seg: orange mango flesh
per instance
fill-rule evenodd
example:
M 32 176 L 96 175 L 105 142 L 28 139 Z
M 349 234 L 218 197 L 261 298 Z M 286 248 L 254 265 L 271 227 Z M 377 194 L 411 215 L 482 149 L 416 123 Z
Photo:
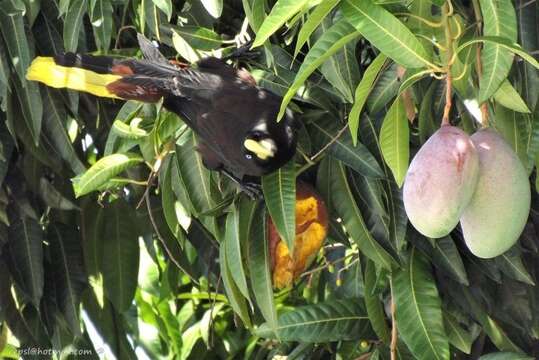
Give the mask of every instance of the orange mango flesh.
M 293 281 L 299 277 L 312 262 L 315 258 L 323 243 L 327 235 L 327 229 L 328 225 L 327 216 L 327 211 L 324 203 L 311 187 L 305 184 L 301 183 L 297 185 L 296 198 L 296 233 L 293 257 L 290 254 L 287 245 L 280 238 L 271 220 L 268 217 L 269 227 L 269 237 L 273 274 L 273 283 L 275 288 L 284 288 L 292 285 Z

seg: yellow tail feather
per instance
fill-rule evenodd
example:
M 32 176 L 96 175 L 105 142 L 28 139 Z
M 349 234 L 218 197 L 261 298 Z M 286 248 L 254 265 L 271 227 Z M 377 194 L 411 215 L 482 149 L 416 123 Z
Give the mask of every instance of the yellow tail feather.
M 104 74 L 100 74 L 92 71 L 74 67 L 66 67 L 57 65 L 52 57 L 36 57 L 28 69 L 26 76 L 26 80 L 39 81 L 51 87 L 60 88 L 67 88 L 75 90 L 87 92 L 100 97 L 120 98 L 107 90 L 106 86 L 123 77 L 118 75 Z

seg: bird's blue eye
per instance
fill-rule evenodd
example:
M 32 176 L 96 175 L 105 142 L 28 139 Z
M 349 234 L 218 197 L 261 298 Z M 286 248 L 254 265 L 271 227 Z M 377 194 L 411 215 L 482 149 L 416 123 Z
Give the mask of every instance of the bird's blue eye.
M 245 154 L 245 158 L 249 160 L 253 159 L 252 158 L 252 155 L 250 154 Z

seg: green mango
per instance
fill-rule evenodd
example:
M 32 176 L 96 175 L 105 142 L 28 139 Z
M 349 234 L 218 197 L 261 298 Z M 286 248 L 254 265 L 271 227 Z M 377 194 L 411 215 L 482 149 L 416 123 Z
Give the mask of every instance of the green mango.
M 419 232 L 428 237 L 439 238 L 447 235 L 458 223 L 463 211 L 471 199 L 478 181 L 479 167 L 479 161 L 475 147 L 466 133 L 457 127 L 444 125 L 432 135 L 416 154 L 410 165 L 405 179 L 403 191 L 403 199 L 406 212 L 411 223 Z
M 495 130 L 488 128 L 479 131 L 472 135 L 471 139 L 477 150 L 479 157 L 479 180 L 474 194 L 468 206 L 463 213 L 460 220 L 464 238 L 467 246 L 474 255 L 481 258 L 492 258 L 502 254 L 514 245 L 518 240 L 526 224 L 530 210 L 531 194 L 527 171 L 511 147 Z

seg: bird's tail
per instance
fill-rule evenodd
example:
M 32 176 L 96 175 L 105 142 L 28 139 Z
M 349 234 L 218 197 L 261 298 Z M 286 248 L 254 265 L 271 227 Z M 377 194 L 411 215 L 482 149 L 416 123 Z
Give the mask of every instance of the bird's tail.
M 34 59 L 26 74 L 27 80 L 38 81 L 55 88 L 66 88 L 90 93 L 97 96 L 130 100 L 137 100 L 145 102 L 156 102 L 168 92 L 173 76 L 177 74 L 178 69 L 172 65 L 151 62 L 144 60 L 123 60 L 105 56 L 96 56 L 66 53 L 50 57 L 38 57 Z

